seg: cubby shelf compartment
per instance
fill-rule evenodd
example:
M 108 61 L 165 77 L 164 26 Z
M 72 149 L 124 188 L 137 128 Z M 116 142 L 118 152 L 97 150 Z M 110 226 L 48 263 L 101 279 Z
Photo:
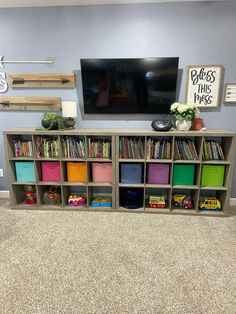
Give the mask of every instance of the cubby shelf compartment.
M 171 163 L 172 161 L 172 159 L 146 159 L 146 162 L 151 163 Z
M 27 129 L 16 129 L 3 132 L 11 203 L 11 207 L 21 209 L 66 210 L 113 211 L 182 214 L 189 214 L 211 216 L 224 215 L 230 213 L 229 202 L 232 183 L 232 176 L 236 146 L 236 132 L 218 130 L 201 132 L 192 131 L 184 132 L 176 131 L 160 132 L 144 129 L 78 129 L 59 131 L 55 131 Z M 218 186 L 212 185 L 209 179 L 209 186 L 201 186 L 203 169 L 211 165 L 215 167 L 224 165 L 224 183 L 218 182 Z M 219 198 L 222 204 L 222 212 L 209 211 L 203 212 L 197 207 L 202 196 L 211 196 L 212 194 Z M 140 204 L 134 209 L 128 209 L 120 203 L 120 195 L 126 189 L 140 191 Z M 197 155 L 195 159 L 177 158 L 175 151 L 177 140 L 180 147 L 186 148 L 186 143 L 181 142 L 182 138 L 194 143 Z M 172 203 L 172 195 L 179 192 L 190 194 L 194 202 L 194 208 L 188 209 L 175 208 Z M 104 164 L 104 168 L 108 167 L 112 172 L 112 179 L 107 182 L 94 182 L 93 171 L 93 163 Z M 56 205 L 43 204 L 43 194 L 44 190 L 51 187 L 58 187 L 61 192 L 61 202 Z M 68 176 L 68 162 L 73 163 L 84 163 L 87 176 L 85 180 L 77 180 Z M 60 174 L 57 181 L 52 180 L 44 181 L 42 174 L 42 163 L 50 163 L 57 163 Z M 19 161 L 31 164 L 35 179 L 31 182 L 25 177 L 16 176 L 16 165 Z M 129 183 L 121 179 L 121 168 L 127 169 L 127 165 L 140 167 L 138 174 L 140 178 Z M 25 204 L 24 185 L 35 185 L 37 204 L 31 205 Z M 149 180 L 151 169 L 164 169 L 168 164 L 168 180 L 158 181 Z M 147 201 L 150 196 L 159 196 L 163 194 L 166 198 L 166 204 L 164 208 L 150 208 Z M 68 206 L 68 198 L 71 193 L 82 194 L 88 202 L 82 206 Z M 99 196 L 110 197 L 112 201 L 112 206 L 91 206 L 92 198 Z M 191 180 L 186 175 L 186 180 L 172 180 L 176 173 L 183 165 L 183 169 L 192 169 Z M 211 142 L 212 155 L 215 158 L 205 158 L 204 148 L 205 142 Z M 39 153 L 40 144 L 47 150 Z M 163 150 L 157 153 L 159 144 Z M 222 149 L 222 154 L 220 158 L 219 145 Z M 30 151 L 30 156 L 25 152 Z M 155 148 L 155 154 L 151 150 Z M 186 155 L 190 156 L 187 150 Z
M 198 160 L 174 160 L 173 163 L 176 164 L 183 164 L 181 163 L 188 164 L 198 164 L 202 163 Z

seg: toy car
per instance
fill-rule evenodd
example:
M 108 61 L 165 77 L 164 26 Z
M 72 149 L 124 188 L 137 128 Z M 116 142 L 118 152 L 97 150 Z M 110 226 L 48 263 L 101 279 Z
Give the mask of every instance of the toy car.
M 108 207 L 112 206 L 112 202 L 111 197 L 98 197 L 94 199 L 93 199 L 90 204 L 91 206 L 100 207 Z
M 165 208 L 166 205 L 165 196 L 150 196 L 149 199 L 149 207 L 152 208 Z
M 75 194 L 71 194 L 68 198 L 68 205 L 71 206 L 81 206 L 85 204 L 86 204 L 86 199 L 82 196 Z
M 206 197 L 202 199 L 199 204 L 199 209 L 202 210 L 210 210 L 221 211 L 221 203 L 217 198 L 213 197 Z
M 193 203 L 190 197 L 184 194 L 173 194 L 172 197 L 172 204 L 176 207 L 181 207 L 186 209 L 190 209 L 193 208 Z

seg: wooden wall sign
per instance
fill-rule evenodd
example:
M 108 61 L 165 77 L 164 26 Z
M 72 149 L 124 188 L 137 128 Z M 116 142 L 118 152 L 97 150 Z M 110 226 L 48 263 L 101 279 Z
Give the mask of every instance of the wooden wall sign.
M 229 104 L 236 103 L 236 83 L 227 83 L 229 84 L 225 84 L 224 102 L 225 104 Z
M 193 103 L 197 104 L 199 108 L 213 108 L 218 106 L 219 102 L 220 91 L 222 70 L 222 65 L 192 65 L 187 67 L 186 93 L 186 97 L 185 99 L 186 103 Z
M 15 73 L 11 73 L 8 75 L 8 79 L 10 87 L 15 89 L 32 88 L 46 88 L 67 89 L 71 89 L 75 87 L 75 79 L 74 74 L 33 74 Z
M 57 111 L 61 110 L 61 99 L 58 97 L 27 97 L 5 96 L 0 96 L 0 110 L 30 110 L 35 111 L 33 110 L 48 111 Z

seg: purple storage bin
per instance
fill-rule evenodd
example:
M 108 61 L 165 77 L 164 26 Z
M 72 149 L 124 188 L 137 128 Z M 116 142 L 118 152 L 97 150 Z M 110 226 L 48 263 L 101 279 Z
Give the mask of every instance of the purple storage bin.
M 169 182 L 169 170 L 170 168 L 168 164 L 149 164 L 148 167 L 148 182 L 146 183 L 155 184 L 168 184 Z

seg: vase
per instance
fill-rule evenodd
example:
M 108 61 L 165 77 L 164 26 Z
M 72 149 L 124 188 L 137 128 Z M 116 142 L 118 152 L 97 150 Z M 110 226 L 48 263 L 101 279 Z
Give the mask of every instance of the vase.
M 202 118 L 196 118 L 193 120 L 193 124 L 192 126 L 193 130 L 200 130 L 204 127 L 204 123 Z
M 190 120 L 177 120 L 176 123 L 176 129 L 179 131 L 186 131 L 190 130 L 190 129 L 192 125 L 192 121 Z
M 53 121 L 53 122 L 49 120 L 42 120 L 41 123 L 44 128 L 48 130 L 57 130 L 58 128 L 58 123 L 57 121 Z

